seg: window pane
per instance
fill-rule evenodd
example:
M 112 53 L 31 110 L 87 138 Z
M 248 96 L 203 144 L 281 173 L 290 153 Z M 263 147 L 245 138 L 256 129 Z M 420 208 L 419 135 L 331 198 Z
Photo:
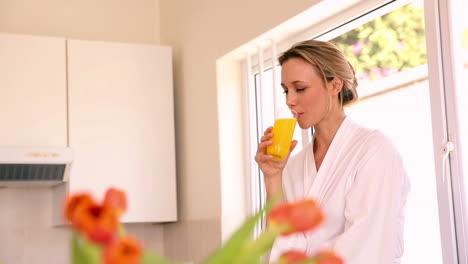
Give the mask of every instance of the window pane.
M 461 46 L 456 43 L 454 46 L 459 48 L 454 51 L 457 58 L 462 58 L 457 62 L 462 65 L 457 65 L 460 71 L 457 77 L 459 79 L 456 89 L 457 95 L 458 117 L 459 133 L 460 145 L 456 146 L 462 154 L 462 160 L 464 175 L 462 174 L 466 193 L 468 190 L 468 140 L 464 136 L 468 135 L 468 93 L 467 89 L 468 75 L 468 16 L 465 14 L 468 9 L 468 1 L 459 1 L 455 7 L 454 12 L 459 11 L 456 17 L 461 19 L 459 20 L 455 20 L 456 25 L 453 26 L 458 30 L 455 34 L 458 34 Z M 465 192 L 464 196 L 468 199 L 468 196 Z M 468 224 L 466 218 L 464 225 Z M 468 204 L 467 200 L 465 204 Z
M 350 62 L 355 68 L 360 83 L 365 84 L 371 81 L 377 80 L 427 63 L 426 55 L 424 23 L 424 15 L 421 2 L 418 6 L 413 4 L 407 5 L 363 25 L 332 40 L 343 51 Z
M 460 83 L 465 86 L 459 85 L 458 88 L 459 102 L 458 104 L 460 108 L 459 110 L 460 112 L 459 124 L 461 128 L 460 135 L 468 135 L 468 122 L 465 121 L 468 120 L 468 92 L 466 88 L 466 84 L 468 83 L 468 16 L 465 15 L 460 17 L 464 18 L 461 22 L 461 32 L 458 33 L 462 35 L 462 49 L 461 51 L 463 60 L 462 61 L 463 74 L 460 76 L 462 79 Z M 468 171 L 468 140 L 465 139 L 463 147 L 464 159 L 463 164 L 465 164 L 465 178 Z M 468 2 L 464 1 L 461 5 L 459 10 L 468 10 Z M 465 183 L 468 184 L 468 180 L 465 180 Z M 464 189 L 468 191 L 468 187 Z
M 423 7 L 422 3 L 411 3 L 389 13 L 340 36 L 331 41 L 345 51 L 347 57 L 356 68 L 360 83 L 358 90 L 360 101 L 345 109 L 348 116 L 365 126 L 376 128 L 389 136 L 401 153 L 411 182 L 411 190 L 406 204 L 405 231 L 405 250 L 401 263 L 442 263 L 442 256 L 439 223 L 432 134 L 431 111 L 427 75 Z

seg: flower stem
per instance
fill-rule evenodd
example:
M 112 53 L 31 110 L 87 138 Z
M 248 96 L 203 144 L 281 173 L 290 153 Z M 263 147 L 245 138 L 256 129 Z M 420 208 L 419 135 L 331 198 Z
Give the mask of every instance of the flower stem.
M 117 232 L 118 232 L 118 236 L 122 238 L 125 237 L 126 237 L 127 234 L 125 229 L 123 225 L 121 224 L 119 224 Z
M 269 227 L 255 240 L 250 241 L 249 243 L 244 246 L 239 255 L 233 262 L 234 263 L 244 264 L 253 263 L 258 263 L 260 257 L 270 250 L 277 236 L 283 232 L 288 229 L 288 225 L 283 225 L 281 226 Z

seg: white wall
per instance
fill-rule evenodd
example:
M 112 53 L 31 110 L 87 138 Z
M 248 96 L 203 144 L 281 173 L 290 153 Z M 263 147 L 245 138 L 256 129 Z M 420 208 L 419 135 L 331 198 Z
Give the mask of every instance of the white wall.
M 37 1 L 31 0 L 0 0 L 0 32 L 4 32 L 54 36 L 67 37 L 81 39 L 114 41 L 159 44 L 160 40 L 159 14 L 159 0 L 135 0 L 131 1 L 121 0 L 82 0 L 78 1 L 46 0 Z
M 244 110 L 239 103 L 243 96 L 241 87 L 226 80 L 234 76 L 240 76 L 238 65 L 231 61 L 223 63 L 219 69 L 234 71 L 221 73 L 225 80 L 217 79 L 217 60 L 234 49 L 305 10 L 319 1 L 300 0 L 289 2 L 274 0 L 249 1 L 245 0 L 235 1 L 203 0 L 197 1 L 161 0 L 161 43 L 172 46 L 174 50 L 176 133 L 177 145 L 179 212 L 181 222 L 167 225 L 164 232 L 166 252 L 169 256 L 184 260 L 200 260 L 221 243 L 225 225 L 233 227 L 244 214 L 246 194 L 242 186 L 245 175 L 242 166 L 243 156 L 248 153 L 240 147 L 242 140 L 242 113 Z M 223 157 L 235 159 L 229 166 L 229 170 L 220 169 Z M 230 104 L 225 111 L 218 114 L 218 105 L 226 103 Z M 228 89 L 223 91 L 223 101 L 219 101 L 219 89 Z M 231 133 L 226 136 L 226 132 L 219 133 L 220 129 Z M 227 195 L 226 190 L 232 191 Z M 224 150 L 220 154 L 220 147 Z

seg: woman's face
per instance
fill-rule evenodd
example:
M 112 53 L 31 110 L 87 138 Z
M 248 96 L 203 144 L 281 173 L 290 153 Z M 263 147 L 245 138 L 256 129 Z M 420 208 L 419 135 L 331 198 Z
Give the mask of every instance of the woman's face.
M 281 84 L 286 94 L 286 103 L 291 110 L 297 113 L 297 122 L 302 129 L 309 128 L 314 126 L 326 117 L 329 111 L 329 106 L 330 100 L 328 91 L 319 75 L 310 63 L 300 58 L 290 58 L 282 64 L 282 82 Z

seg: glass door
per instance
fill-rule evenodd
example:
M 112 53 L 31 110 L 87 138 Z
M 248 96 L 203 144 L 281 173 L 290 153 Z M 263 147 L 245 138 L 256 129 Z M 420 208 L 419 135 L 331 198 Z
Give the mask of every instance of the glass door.
M 442 254 L 434 158 L 429 84 L 428 77 L 423 1 L 415 1 L 400 7 L 330 40 L 345 52 L 347 58 L 355 68 L 359 84 L 358 89 L 359 101 L 345 109 L 346 114 L 354 120 L 367 127 L 378 129 L 390 137 L 402 156 L 411 184 L 411 190 L 406 204 L 404 232 L 404 251 L 402 263 L 442 263 Z

